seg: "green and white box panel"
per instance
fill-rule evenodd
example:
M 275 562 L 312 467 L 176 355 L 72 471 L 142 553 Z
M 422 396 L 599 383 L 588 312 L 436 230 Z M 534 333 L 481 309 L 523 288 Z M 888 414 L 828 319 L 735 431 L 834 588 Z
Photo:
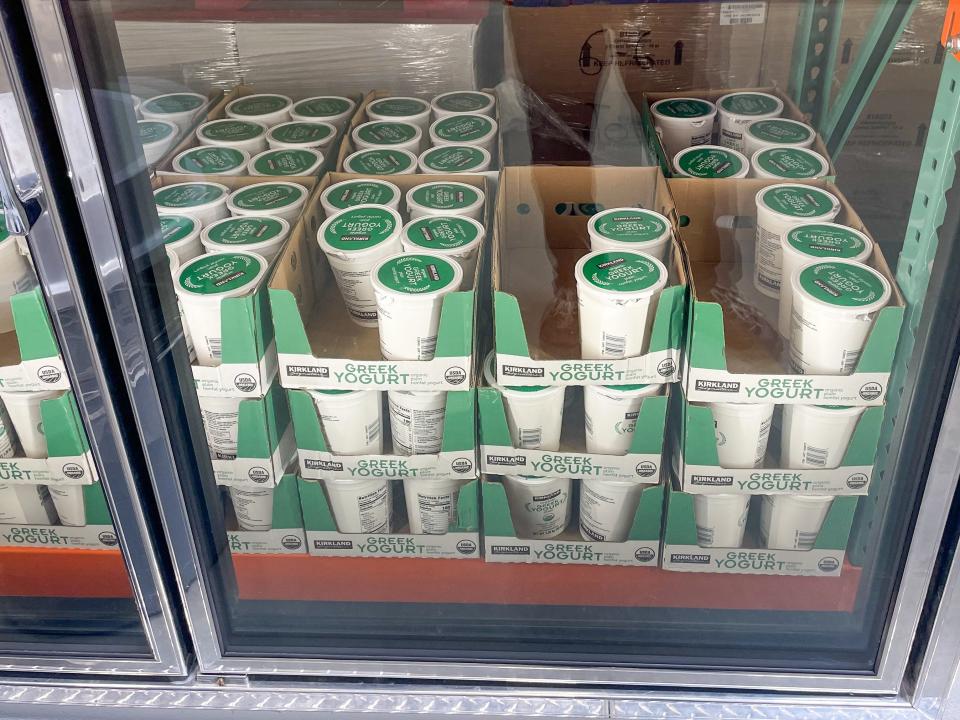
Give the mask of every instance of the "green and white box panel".
M 44 525 L 37 524 L 29 525 L 0 524 L 0 546 L 6 547 L 67 548 L 102 550 L 118 550 L 119 543 L 102 486 L 99 482 L 82 486 L 86 524 L 82 526 Z
M 480 419 L 480 469 L 482 473 L 557 477 L 596 478 L 654 483 L 659 482 L 667 415 L 668 397 L 662 395 L 643 398 L 629 452 L 624 455 L 606 455 L 586 452 L 583 440 L 583 412 L 565 411 L 564 416 L 564 427 L 561 433 L 561 449 L 554 452 L 513 447 L 502 394 L 494 388 L 481 388 L 477 390 Z
M 560 536 L 547 540 L 518 538 L 511 517 L 505 489 L 497 475 L 484 475 L 482 481 L 484 558 L 486 562 L 610 565 L 657 567 L 663 503 L 663 484 L 651 484 L 643 490 L 627 540 L 623 542 L 587 542 L 582 539 L 577 528 L 577 514 L 574 510 L 570 524 Z M 568 502 L 574 503 L 576 498 L 568 498 Z
M 328 449 L 318 412 L 309 393 L 301 390 L 287 390 L 294 425 L 301 476 L 306 479 L 350 479 L 377 477 L 396 479 L 409 478 L 464 479 L 477 477 L 476 448 L 476 405 L 474 390 L 447 393 L 441 448 L 439 453 L 407 456 L 394 454 L 342 455 L 335 454 Z M 384 407 L 382 429 L 385 448 L 390 448 L 389 411 Z
M 11 306 L 15 330 L 0 341 L 0 389 L 10 391 L 69 390 L 70 383 L 40 288 L 36 288 L 11 296 Z
M 299 485 L 309 555 L 325 557 L 370 557 L 475 559 L 480 557 L 479 506 L 479 481 L 474 479 L 464 484 L 458 496 L 457 517 L 450 525 L 446 534 L 417 535 L 401 532 L 386 534 L 349 534 L 339 533 L 321 482 L 300 478 Z M 403 497 L 403 490 L 398 481 L 393 489 L 394 502 Z
M 673 244 L 667 285 L 659 295 L 646 354 L 632 358 L 581 360 L 574 270 L 577 260 L 589 251 L 588 221 L 593 214 L 614 207 L 639 207 L 655 209 L 675 223 L 676 211 L 665 180 L 657 168 L 513 166 L 504 168 L 498 192 L 498 214 L 493 244 L 494 327 L 497 375 L 501 383 L 509 386 L 650 384 L 678 381 L 687 299 L 687 274 L 679 247 Z
M 295 474 L 286 474 L 281 479 L 274 491 L 272 529 L 263 531 L 228 530 L 227 535 L 231 553 L 235 555 L 258 554 L 277 554 L 300 555 L 306 554 L 306 541 L 297 478 Z

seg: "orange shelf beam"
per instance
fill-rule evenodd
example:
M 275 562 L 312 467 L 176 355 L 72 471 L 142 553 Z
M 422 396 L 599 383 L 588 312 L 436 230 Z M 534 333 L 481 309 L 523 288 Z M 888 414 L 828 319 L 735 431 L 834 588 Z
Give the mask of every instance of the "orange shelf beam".
M 0 551 L 0 596 L 31 597 L 122 598 L 132 598 L 131 586 L 123 558 L 119 550 L 94 550 L 54 548 L 20 548 L 2 547 Z

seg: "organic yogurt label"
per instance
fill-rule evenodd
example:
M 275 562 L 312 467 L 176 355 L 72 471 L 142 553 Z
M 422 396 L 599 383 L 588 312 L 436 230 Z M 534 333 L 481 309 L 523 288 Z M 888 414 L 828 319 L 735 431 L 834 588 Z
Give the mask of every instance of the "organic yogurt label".
M 394 236 L 398 228 L 394 214 L 387 209 L 378 207 L 365 208 L 348 209 L 333 218 L 325 228 L 324 239 L 333 249 L 350 251 L 364 250 L 379 244 Z
M 353 106 L 352 102 L 345 98 L 333 97 L 319 97 L 309 99 L 299 102 L 294 106 L 293 110 L 297 115 L 317 118 L 336 117 L 344 114 L 350 111 Z
M 418 115 L 428 110 L 428 106 L 426 102 L 413 98 L 387 98 L 372 102 L 368 107 L 369 111 L 381 116 L 400 117 L 405 117 Z
M 450 285 L 456 279 L 456 273 L 452 262 L 439 257 L 427 255 L 402 255 L 381 266 L 376 277 L 386 287 L 399 293 L 416 295 L 436 292 Z
M 813 135 L 813 129 L 799 122 L 778 118 L 755 121 L 748 128 L 748 133 L 758 140 L 782 145 L 801 144 L 810 140 Z
M 198 109 L 203 105 L 205 101 L 202 97 L 191 94 L 172 94 L 150 99 L 143 104 L 142 109 L 148 112 L 157 114 L 166 113 L 174 114 L 178 113 L 187 112 Z
M 480 197 L 479 192 L 468 186 L 443 183 L 430 183 L 417 187 L 411 195 L 413 201 L 424 207 L 440 210 L 456 210 L 470 207 L 477 203 Z
M 224 119 L 210 122 L 201 129 L 201 136 L 213 141 L 230 142 L 244 141 L 257 138 L 264 133 L 264 127 L 256 123 L 242 120 L 230 119 Z
M 155 195 L 155 204 L 169 208 L 190 208 L 204 205 L 215 201 L 225 196 L 225 188 L 211 183 L 188 183 L 168 186 L 161 189 Z
M 791 229 L 788 233 L 786 238 L 789 245 L 805 255 L 812 257 L 821 257 L 852 258 L 859 256 L 866 249 L 866 244 L 862 236 L 851 229 L 836 225 L 810 224 Z
M 246 188 L 236 193 L 232 199 L 234 205 L 241 210 L 263 211 L 275 210 L 286 207 L 296 203 L 304 196 L 305 190 L 299 186 L 271 183 L 263 183 Z
M 450 112 L 463 113 L 470 113 L 480 111 L 488 107 L 490 100 L 487 96 L 481 93 L 467 91 L 450 93 L 443 96 L 436 101 L 436 106 L 442 110 Z
M 251 116 L 263 115 L 273 113 L 284 109 L 289 102 L 287 98 L 277 95 L 255 95 L 247 98 L 241 98 L 231 103 L 229 107 L 230 112 L 240 115 Z
M 358 139 L 371 144 L 386 145 L 393 145 L 407 143 L 413 140 L 416 136 L 416 127 L 407 123 L 389 122 L 373 122 L 364 125 L 357 130 Z
M 389 186 L 382 183 L 362 180 L 344 182 L 337 186 L 334 192 L 329 193 L 326 197 L 326 202 L 338 209 L 344 209 L 352 206 L 369 204 L 378 205 L 387 205 L 395 199 L 396 191 Z
M 886 291 L 885 285 L 877 274 L 868 267 L 853 263 L 820 262 L 809 266 L 801 271 L 799 278 L 801 288 L 811 297 L 824 303 L 838 307 L 851 308 L 865 307 L 873 304 L 882 299 Z
M 140 141 L 144 145 L 162 141 L 174 134 L 176 128 L 164 122 L 150 121 L 139 121 L 138 126 Z
M 641 209 L 621 209 L 602 213 L 594 220 L 593 227 L 596 232 L 604 237 L 614 241 L 634 243 L 643 243 L 659 240 L 667 231 L 667 226 L 661 217 Z
M 226 245 L 242 245 L 259 243 L 276 237 L 284 230 L 281 222 L 275 218 L 269 217 L 237 217 L 218 223 L 209 229 L 208 235 L 210 240 L 216 243 Z
M 300 143 L 310 143 L 323 141 L 335 134 L 335 128 L 327 124 L 306 122 L 289 122 L 274 128 L 270 134 L 273 139 L 279 142 L 295 144 Z
M 263 268 L 263 261 L 253 255 L 230 253 L 215 253 L 203 256 L 192 263 L 180 274 L 179 281 L 182 288 L 189 292 L 201 295 L 215 295 L 229 292 L 242 288 L 256 278 Z
M 802 185 L 775 186 L 762 194 L 762 202 L 771 210 L 790 217 L 807 218 L 813 218 L 828 215 L 836 208 L 837 202 L 832 196 L 816 188 Z
M 761 93 L 736 93 L 723 98 L 720 105 L 723 109 L 733 114 L 750 116 L 755 115 L 763 115 L 776 112 L 781 108 L 777 99 L 769 95 Z
M 582 273 L 587 282 L 594 287 L 613 292 L 633 293 L 645 291 L 657 285 L 661 278 L 661 270 L 650 258 L 635 253 L 610 251 L 597 254 L 586 261 L 582 268 Z
M 678 98 L 665 100 L 655 104 L 655 108 L 658 113 L 666 117 L 677 118 L 695 118 L 707 116 L 712 112 L 712 108 L 710 104 L 706 102 L 694 99 L 686 98 Z
M 241 166 L 244 162 L 244 156 L 242 152 L 234 148 L 211 146 L 202 146 L 190 150 L 179 157 L 176 161 L 178 168 L 184 172 L 204 174 L 215 174 L 229 171 Z
M 423 165 L 430 170 L 442 173 L 465 172 L 482 166 L 486 159 L 480 148 L 466 145 L 452 145 L 433 148 L 423 156 Z
M 371 149 L 359 152 L 350 159 L 349 170 L 353 172 L 375 175 L 385 175 L 403 173 L 410 169 L 414 163 L 414 158 L 406 153 L 388 149 Z
M 814 154 L 802 148 L 768 148 L 757 155 L 756 161 L 757 167 L 774 176 L 787 179 L 813 179 L 822 175 L 825 169 L 823 162 Z
M 463 116 L 451 116 L 440 120 L 433 127 L 433 133 L 442 140 L 455 143 L 477 141 L 487 137 L 493 129 L 492 121 L 488 117 L 480 115 L 465 115 Z
M 455 217 L 425 217 L 413 222 L 407 230 L 407 237 L 410 242 L 426 249 L 441 250 L 452 250 L 466 246 L 475 241 L 479 232 L 476 225 L 463 218 Z
M 742 160 L 733 153 L 721 148 L 695 148 L 683 153 L 677 162 L 679 170 L 690 176 L 698 178 L 720 179 L 734 177 L 743 171 L 744 167 Z
M 178 215 L 159 215 L 161 233 L 164 243 L 175 243 L 187 237 L 194 232 L 197 226 L 197 221 L 191 217 Z
M 305 149 L 279 149 L 265 153 L 257 158 L 253 164 L 254 170 L 262 175 L 283 176 L 290 176 L 303 175 L 313 171 L 315 164 L 321 159 L 319 155 Z

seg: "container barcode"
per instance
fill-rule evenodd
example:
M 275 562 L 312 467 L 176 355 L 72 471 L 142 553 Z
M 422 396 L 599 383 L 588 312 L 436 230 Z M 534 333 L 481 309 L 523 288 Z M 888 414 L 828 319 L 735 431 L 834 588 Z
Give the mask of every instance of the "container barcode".
M 697 526 L 697 541 L 699 546 L 711 546 L 713 543 L 714 532 L 713 528 Z
M 216 358 L 220 358 L 222 354 L 222 345 L 221 338 L 217 337 L 217 338 L 208 337 L 207 340 L 209 350 L 212 357 Z
M 540 447 L 542 440 L 542 428 L 533 428 L 527 429 L 521 428 L 519 434 L 520 444 L 520 448 L 535 449 Z
M 845 350 L 843 356 L 841 374 L 850 374 L 854 371 L 860 355 L 860 351 L 849 351 Z
M 828 457 L 828 450 L 824 448 L 820 448 L 808 445 L 804 443 L 803 462 L 806 465 L 810 465 L 818 467 L 825 467 Z
M 431 336 L 429 337 L 423 337 L 418 339 L 418 356 L 422 359 L 431 359 L 434 357 L 437 343 L 437 336 Z
M 602 338 L 602 354 L 605 356 L 617 357 L 618 358 L 623 357 L 625 353 L 625 336 L 614 336 L 604 332 Z
M 797 548 L 801 550 L 808 550 L 812 549 L 817 538 L 818 532 L 809 532 L 797 531 Z

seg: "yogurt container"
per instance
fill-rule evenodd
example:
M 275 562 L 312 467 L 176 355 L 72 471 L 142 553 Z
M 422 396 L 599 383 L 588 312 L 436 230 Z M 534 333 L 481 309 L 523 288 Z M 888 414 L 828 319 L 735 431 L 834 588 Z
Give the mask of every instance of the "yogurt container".
M 373 269 L 384 258 L 402 251 L 400 238 L 402 223 L 399 213 L 392 208 L 376 205 L 364 204 L 349 208 L 327 218 L 318 230 L 318 241 L 321 249 L 325 253 L 351 319 L 357 324 L 368 327 L 377 327 L 377 307 L 371 276 Z
M 173 122 L 158 120 L 143 120 L 138 122 L 138 134 L 147 164 L 151 166 L 156 165 L 174 145 L 180 131 L 178 126 Z
M 32 485 L 0 484 L 0 525 L 52 525 L 55 521 L 55 512 L 51 505 L 50 498 L 46 490 L 46 486 Z
M 782 256 L 781 251 L 782 239 L 791 228 L 811 222 L 830 222 L 838 215 L 841 208 L 839 200 L 831 193 L 809 185 L 785 183 L 764 187 L 756 194 L 757 218 L 754 284 L 759 292 L 775 299 L 779 297 L 782 280 Z
M 891 283 L 874 269 L 853 261 L 837 259 L 810 264 L 795 272 L 791 278 L 793 294 L 793 310 L 791 315 L 790 360 L 793 371 L 801 374 L 847 375 L 853 373 L 878 311 L 887 305 L 892 295 Z
M 281 251 L 290 231 L 290 224 L 282 218 L 266 216 L 243 216 L 223 219 L 208 226 L 202 231 L 201 242 L 207 253 L 216 253 L 233 252 L 238 250 L 258 254 L 270 263 Z
M 8 234 L 5 217 L 0 213 L 0 332 L 8 332 L 14 330 L 14 323 L 11 304 L 12 295 L 26 291 L 36 286 L 38 281 L 28 256 L 22 252 L 18 238 L 22 236 Z
M 474 114 L 450 115 L 442 118 L 432 123 L 429 130 L 430 141 L 434 146 L 449 145 L 468 145 L 483 148 L 492 154 L 496 145 L 498 134 L 498 126 L 495 120 L 485 115 Z
M 835 223 L 808 223 L 794 227 L 788 231 L 781 241 L 782 277 L 789 279 L 801 267 L 821 259 L 836 258 L 865 263 L 873 253 L 874 243 L 867 235 L 857 230 Z M 778 324 L 778 328 L 782 336 L 789 338 L 793 305 L 793 291 L 791 282 L 786 282 L 781 285 Z
M 431 105 L 434 120 L 453 115 L 465 115 L 472 114 L 493 117 L 495 108 L 495 99 L 493 95 L 478 91 L 454 91 L 441 94 L 433 98 Z
M 718 99 L 717 106 L 719 117 L 719 144 L 743 153 L 745 149 L 744 135 L 749 124 L 755 120 L 777 118 L 782 114 L 784 106 L 782 100 L 771 94 L 748 91 L 727 94 Z
M 389 479 L 370 477 L 355 479 L 325 479 L 323 483 L 331 510 L 339 532 L 346 534 L 386 534 L 391 532 L 392 498 L 392 489 Z
M 388 401 L 394 454 L 404 456 L 440 453 L 442 446 L 446 399 L 446 393 L 425 391 L 415 392 L 395 390 L 388 390 Z
M 688 147 L 711 143 L 717 110 L 713 103 L 705 100 L 693 98 L 670 98 L 655 102 L 651 107 L 655 129 L 664 147 L 667 157 L 671 158 Z
M 388 256 L 373 267 L 371 278 L 376 304 L 381 354 L 385 360 L 432 360 L 435 355 L 443 297 L 458 290 L 463 280 L 463 270 L 456 260 L 437 254 L 414 252 Z
M 367 105 L 366 113 L 370 121 L 403 122 L 415 125 L 425 134 L 429 125 L 431 108 L 427 102 L 421 99 L 412 97 L 387 97 L 374 100 Z
M 249 295 L 255 292 L 267 269 L 269 263 L 259 255 L 237 251 L 200 256 L 182 265 L 175 282 L 175 289 L 181 303 L 184 318 L 195 348 L 198 366 L 220 366 L 222 354 L 221 303 L 224 299 Z
M 827 514 L 834 500 L 834 496 L 776 495 L 774 496 L 763 496 L 761 508 L 761 538 L 768 549 L 809 551 L 813 548 Z
M 202 225 L 196 218 L 185 215 L 159 215 L 160 228 L 166 251 L 174 253 L 179 263 L 183 264 L 203 253 L 201 238 Z
M 0 458 L 9 458 L 14 457 L 16 453 L 14 445 L 14 428 L 10 417 L 4 408 L 0 405 Z
M 663 386 L 659 384 L 636 384 L 615 386 L 584 386 L 584 421 L 587 452 L 604 455 L 627 455 L 633 440 L 637 420 L 644 398 L 661 394 Z
M 209 452 L 212 460 L 235 460 L 238 452 L 239 424 L 239 412 L 243 398 L 237 397 L 215 396 L 198 396 L 198 400 Z
M 28 458 L 41 459 L 48 457 L 48 446 L 42 419 L 41 406 L 42 401 L 60 397 L 64 391 L 55 390 L 21 392 L 0 391 L 0 397 L 24 453 Z M 9 434 L 5 433 L 3 449 L 8 452 L 6 445 L 10 442 Z
M 486 149 L 479 146 L 456 144 L 438 146 L 426 150 L 418 157 L 418 166 L 421 172 L 427 174 L 441 174 L 478 173 L 488 171 L 492 162 L 491 153 Z
M 352 455 L 383 454 L 382 406 L 380 391 L 372 390 L 312 390 L 308 391 L 318 412 L 329 452 L 339 455 Z
M 290 111 L 293 104 L 290 98 L 282 95 L 272 94 L 255 94 L 236 99 L 229 103 L 225 109 L 226 115 L 231 118 L 255 121 L 270 127 L 290 120 Z
M 264 151 L 253 157 L 249 162 L 246 169 L 248 176 L 313 176 L 319 174 L 323 166 L 324 156 L 321 152 L 311 149 L 279 149 Z
M 815 405 L 791 405 L 784 405 L 781 450 L 781 463 L 784 468 L 798 469 L 805 468 L 830 469 L 837 468 L 842 462 L 857 424 L 864 411 L 865 407 Z
M 237 176 L 245 174 L 247 165 L 250 160 L 250 155 L 245 151 L 230 147 L 210 146 L 200 146 L 183 151 L 174 157 L 173 164 L 174 171 L 182 173 L 209 175 Z
M 504 403 L 507 422 L 513 446 L 517 448 L 555 452 L 559 450 L 564 406 L 565 386 L 525 386 L 511 387 L 500 385 L 497 381 L 495 371 L 495 352 L 491 351 L 487 356 L 484 363 L 484 377 L 488 386 L 494 388 L 500 393 Z
M 575 270 L 578 298 L 582 359 L 618 359 L 642 355 L 646 350 L 660 292 L 667 283 L 667 270 L 659 260 L 643 253 L 623 251 L 602 251 L 588 253 L 578 261 Z
M 192 339 L 185 321 L 182 304 L 178 295 L 177 298 L 178 314 L 180 321 L 180 326 L 179 330 L 182 331 L 189 358 L 192 363 L 195 359 L 196 355 Z M 172 279 L 176 282 L 176 279 L 179 273 L 181 262 L 177 254 L 167 246 L 165 249 L 167 257 L 169 261 L 169 268 Z M 174 327 L 166 329 L 169 334 L 175 338 L 178 328 Z M 199 245 L 199 233 L 197 239 Z M 202 251 L 202 244 L 200 248 Z
M 189 130 L 200 110 L 207 104 L 208 100 L 205 96 L 195 93 L 172 93 L 149 98 L 140 105 L 140 114 L 144 120 L 171 122 L 178 126 L 181 132 Z
M 808 125 L 798 121 L 785 118 L 751 120 L 746 126 L 743 135 L 744 153 L 747 157 L 751 157 L 760 150 L 775 147 L 798 147 L 807 148 L 812 146 L 816 138 L 816 132 Z
M 572 490 L 570 478 L 549 478 L 515 475 L 504 475 L 502 480 L 514 529 L 518 538 L 544 540 L 553 538 L 563 533 L 570 521 L 572 508 L 571 497 Z
M 272 529 L 273 523 L 274 488 L 270 487 L 251 489 L 230 486 L 229 493 L 240 531 L 257 531 L 264 532 Z
M 336 126 L 330 123 L 315 121 L 292 121 L 273 126 L 267 133 L 267 143 L 271 149 L 313 149 L 325 151 L 330 147 L 338 132 Z
M 458 479 L 444 479 L 413 477 L 403 478 L 403 483 L 410 533 L 414 535 L 442 535 L 447 533 L 450 525 L 458 522 L 457 505 L 461 489 L 467 481 Z
M 485 238 L 486 230 L 478 221 L 468 217 L 435 215 L 423 217 L 413 220 L 405 225 L 402 232 L 401 240 L 404 251 L 410 253 L 424 252 L 452 259 L 461 266 L 463 279 L 462 283 L 465 288 L 473 288 L 479 252 Z
M 830 170 L 828 161 L 824 157 L 810 149 L 797 147 L 774 147 L 759 150 L 752 156 L 750 176 L 756 178 L 794 180 L 815 179 L 827 176 Z
M 397 175 L 414 174 L 417 169 L 417 156 L 410 151 L 394 149 L 379 148 L 375 149 L 360 150 L 350 154 L 344 159 L 343 168 L 344 172 L 371 175 Z
M 210 224 L 229 215 L 227 201 L 230 191 L 226 186 L 219 183 L 199 181 L 168 185 L 154 190 L 155 203 L 159 215 L 188 215 L 195 218 L 203 225 Z
M 697 542 L 700 547 L 737 548 L 742 546 L 751 496 L 738 494 L 695 494 L 694 499 L 694 508 L 697 533 Z
M 378 121 L 371 121 L 357 126 L 352 132 L 352 138 L 355 146 L 359 149 L 391 149 L 404 150 L 416 154 L 420 152 L 423 137 L 422 130 L 417 126 L 409 123 Z
M 401 190 L 394 184 L 385 180 L 369 179 L 358 179 L 338 182 L 327 187 L 320 196 L 320 202 L 326 218 L 330 217 L 345 209 L 359 205 L 379 205 L 388 207 L 395 211 L 399 212 L 400 206 Z
M 681 151 L 674 156 L 673 166 L 677 175 L 687 177 L 706 179 L 745 178 L 750 170 L 750 162 L 743 154 L 732 149 L 714 145 L 698 145 Z
M 324 122 L 334 125 L 338 130 L 342 130 L 354 114 L 357 104 L 350 98 L 338 96 L 316 96 L 296 102 L 290 112 L 291 119 L 298 121 L 317 121 Z
M 766 453 L 775 404 L 764 404 L 713 402 L 709 404 L 714 420 L 714 427 L 719 463 L 722 468 L 757 468 L 763 465 Z
M 579 528 L 581 537 L 588 542 L 623 542 L 628 538 L 642 493 L 645 486 L 639 483 L 627 481 L 585 477 L 581 481 L 579 511 Z
M 248 185 L 237 190 L 230 194 L 227 203 L 229 211 L 233 216 L 268 215 L 281 218 L 292 224 L 299 218 L 309 194 L 305 187 L 296 183 L 284 181 L 272 181 Z
M 464 216 L 482 222 L 485 197 L 484 191 L 471 185 L 455 182 L 428 182 L 414 187 L 407 191 L 405 199 L 410 219 L 415 220 L 425 216 Z
M 267 129 L 266 125 L 253 121 L 229 118 L 208 121 L 202 124 L 196 129 L 196 136 L 200 144 L 207 145 L 233 148 L 247 152 L 251 156 L 268 149 L 266 138 Z
M 639 208 L 624 207 L 601 211 L 590 218 L 587 228 L 592 251 L 639 251 L 657 259 L 666 266 L 670 261 L 670 251 L 672 247 L 672 235 L 670 221 L 660 213 Z

